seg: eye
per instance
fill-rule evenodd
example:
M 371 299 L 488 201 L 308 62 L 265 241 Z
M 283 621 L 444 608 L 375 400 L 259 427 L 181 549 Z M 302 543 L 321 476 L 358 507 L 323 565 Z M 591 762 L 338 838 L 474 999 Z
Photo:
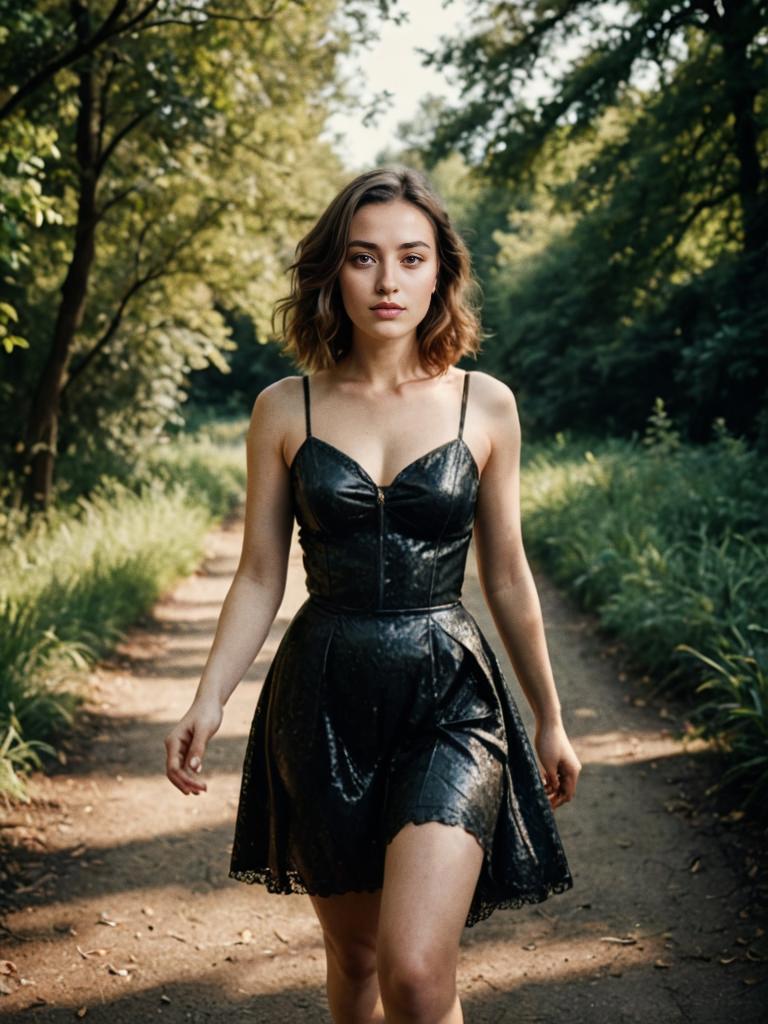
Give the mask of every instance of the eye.
M 354 263 L 361 258 L 371 259 L 370 255 L 366 253 L 359 253 L 352 256 L 352 262 Z M 356 264 L 359 265 L 369 265 L 367 264 Z
M 423 262 L 423 258 L 415 254 L 410 254 L 404 258 L 407 259 L 415 259 L 419 263 Z M 410 266 L 417 265 L 412 263 Z

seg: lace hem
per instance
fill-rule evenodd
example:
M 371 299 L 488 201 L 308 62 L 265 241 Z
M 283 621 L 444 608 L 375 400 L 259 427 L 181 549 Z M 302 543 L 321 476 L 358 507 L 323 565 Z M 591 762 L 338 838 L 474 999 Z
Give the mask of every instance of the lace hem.
M 349 893 L 376 892 L 382 888 L 381 882 L 357 887 L 346 887 L 342 889 L 329 885 L 325 886 L 321 884 L 308 887 L 297 872 L 292 869 L 285 870 L 283 882 L 269 869 L 233 869 L 229 871 L 229 878 L 249 884 L 264 884 L 270 893 L 285 895 L 298 894 L 324 897 Z M 495 910 L 518 909 L 528 904 L 536 904 L 544 901 L 553 895 L 563 893 L 572 888 L 574 882 L 569 878 L 547 884 L 538 889 L 497 901 L 489 901 L 481 900 L 471 908 L 465 922 L 465 927 L 471 927 L 489 917 Z
M 482 848 L 486 858 L 490 856 L 492 845 L 492 837 L 490 840 L 483 834 L 483 830 L 473 823 L 468 823 L 466 814 L 462 815 L 448 812 L 441 805 L 432 809 L 426 809 L 420 812 L 410 809 L 408 815 L 397 821 L 394 827 L 390 826 L 388 834 L 385 841 L 386 845 L 390 844 L 401 829 L 407 824 L 411 823 L 417 825 L 436 822 L 453 827 L 460 827 L 474 837 Z
M 315 883 L 309 886 L 296 869 L 286 868 L 279 877 L 271 868 L 241 869 L 232 867 L 227 874 L 229 878 L 250 884 L 263 884 L 271 894 L 300 894 L 324 897 L 349 893 L 375 892 L 382 888 L 382 880 L 365 882 L 340 888 L 335 883 Z M 536 904 L 544 901 L 553 895 L 565 892 L 573 887 L 572 877 L 567 870 L 563 878 L 545 883 L 534 889 L 497 899 L 489 899 L 475 894 L 465 922 L 465 927 L 471 927 L 489 917 L 495 910 L 518 909 L 528 904 Z M 390 843 L 405 824 L 412 823 L 417 825 L 435 821 L 451 826 L 461 827 L 475 838 L 483 849 L 485 860 L 489 858 L 491 852 L 479 829 L 468 825 L 464 819 L 457 815 L 447 815 L 444 810 L 439 816 L 433 812 L 410 816 L 390 829 L 386 844 Z

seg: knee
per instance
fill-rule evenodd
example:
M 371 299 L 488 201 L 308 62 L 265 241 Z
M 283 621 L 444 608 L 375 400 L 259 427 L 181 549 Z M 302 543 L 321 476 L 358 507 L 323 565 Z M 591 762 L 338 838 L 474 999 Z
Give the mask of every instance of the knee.
M 400 1014 L 419 1020 L 431 1020 L 442 1019 L 454 1003 L 456 996 L 455 970 L 449 970 L 444 958 L 436 958 L 425 955 L 398 955 L 388 963 L 379 963 L 379 984 L 385 1010 L 396 1010 Z
M 376 971 L 376 945 L 369 940 L 363 939 L 346 939 L 342 942 L 338 942 L 326 934 L 325 939 L 326 954 L 330 965 L 347 980 L 351 982 L 363 982 L 369 979 Z

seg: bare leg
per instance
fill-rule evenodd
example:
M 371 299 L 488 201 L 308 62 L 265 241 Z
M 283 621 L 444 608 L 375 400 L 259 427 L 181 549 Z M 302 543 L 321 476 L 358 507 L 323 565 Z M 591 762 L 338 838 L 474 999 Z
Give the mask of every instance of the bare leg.
M 376 964 L 376 937 L 381 894 L 381 890 L 373 893 L 350 893 L 327 897 L 310 896 L 322 928 L 326 951 L 327 976 L 326 980 L 329 1006 L 334 1024 L 384 1024 L 385 1018 L 379 992 Z
M 379 980 L 387 1024 L 463 1024 L 463 1015 L 456 988 L 456 973 L 461 935 L 482 864 L 483 850 L 476 838 L 460 826 L 451 826 L 436 822 L 417 824 L 409 823 L 400 830 L 387 847 L 378 929 L 377 958 Z

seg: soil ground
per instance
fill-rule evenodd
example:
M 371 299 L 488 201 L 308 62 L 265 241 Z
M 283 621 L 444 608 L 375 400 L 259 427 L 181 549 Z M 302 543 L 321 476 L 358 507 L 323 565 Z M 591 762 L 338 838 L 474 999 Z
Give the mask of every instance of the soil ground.
M 165 778 L 163 737 L 188 708 L 240 550 L 242 520 L 235 517 L 208 535 L 205 560 L 198 572 L 175 587 L 92 674 L 88 707 L 63 763 L 52 774 L 31 776 L 30 802 L 5 809 L 0 834 L 5 875 L 0 930 L 0 1017 L 29 1023 L 81 1019 L 121 1024 L 163 1019 L 169 1022 L 328 1022 L 322 937 L 308 896 L 279 896 L 227 878 L 228 864 L 246 738 L 264 674 L 285 626 L 305 596 L 301 554 L 294 535 L 288 588 L 268 641 L 226 706 L 223 726 L 209 746 L 205 764 L 208 794 L 186 798 Z M 676 1024 L 758 1023 L 768 1019 L 768 978 L 765 891 L 756 845 L 760 833 L 716 808 L 710 790 L 718 771 L 717 761 L 701 742 L 681 739 L 682 711 L 649 695 L 647 682 L 621 669 L 620 651 L 605 644 L 592 619 L 576 611 L 534 566 L 566 727 L 584 766 L 575 799 L 555 812 L 574 877 L 574 888 L 533 907 L 499 911 L 463 934 L 458 984 L 467 1023 Z M 481 596 L 471 551 L 463 598 L 498 652 L 532 737 L 533 721 Z

